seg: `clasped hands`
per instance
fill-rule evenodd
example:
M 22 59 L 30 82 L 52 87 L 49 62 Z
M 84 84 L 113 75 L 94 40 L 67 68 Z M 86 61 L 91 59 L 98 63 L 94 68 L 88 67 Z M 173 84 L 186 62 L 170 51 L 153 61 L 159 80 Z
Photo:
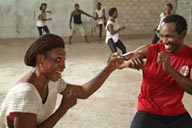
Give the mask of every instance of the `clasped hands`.
M 124 59 L 126 58 L 118 53 L 113 53 L 108 61 L 112 66 L 113 64 L 113 67 L 117 69 L 121 69 L 127 67 L 139 70 L 143 70 L 148 68 L 146 67 L 145 64 L 144 58 L 134 57 L 131 58 L 127 57 L 130 59 Z M 157 63 L 160 64 L 162 64 L 163 68 L 165 71 L 169 71 L 169 69 L 171 69 L 170 59 L 170 55 L 168 53 L 162 52 L 160 53 L 158 53 L 157 59 Z M 133 53 L 130 53 L 130 57 L 131 55 Z M 128 54 L 125 56 L 129 56 Z

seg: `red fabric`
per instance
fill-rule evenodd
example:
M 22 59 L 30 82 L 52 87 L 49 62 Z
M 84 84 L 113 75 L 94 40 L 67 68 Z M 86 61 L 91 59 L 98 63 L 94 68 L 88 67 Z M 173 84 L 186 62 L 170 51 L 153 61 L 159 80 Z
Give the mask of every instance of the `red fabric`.
M 107 23 L 107 20 L 108 19 L 104 18 L 104 23 L 105 27 Z
M 11 112 L 8 117 L 9 119 L 13 120 L 15 116 L 15 113 L 13 112 Z
M 154 114 L 163 115 L 169 115 L 167 116 L 177 115 L 186 112 L 186 110 L 182 102 L 183 94 L 184 96 L 184 91 L 181 87 L 167 72 L 163 70 L 162 65 L 157 63 L 157 57 L 159 52 L 165 52 L 164 46 L 161 42 L 156 44 L 152 44 L 148 45 L 148 51 L 147 60 L 145 65 L 146 67 L 147 68 L 143 70 L 143 79 L 140 93 L 138 97 L 138 105 L 137 109 L 139 110 L 143 110 Z M 188 47 L 189 46 L 184 45 L 183 49 L 180 51 L 176 53 L 169 53 L 171 58 L 171 64 L 175 70 L 180 71 L 181 67 L 185 65 L 190 67 L 188 68 L 191 69 L 192 65 L 192 48 Z M 188 73 L 186 77 L 189 77 L 189 73 Z

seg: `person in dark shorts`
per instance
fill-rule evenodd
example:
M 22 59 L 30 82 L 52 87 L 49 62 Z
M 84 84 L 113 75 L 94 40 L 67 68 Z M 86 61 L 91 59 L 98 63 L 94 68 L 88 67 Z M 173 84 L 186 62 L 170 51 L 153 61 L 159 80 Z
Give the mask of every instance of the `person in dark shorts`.
M 83 14 L 96 20 L 96 18 L 87 13 L 80 9 L 79 3 L 78 5 L 77 3 L 74 5 L 75 9 L 76 10 L 73 10 L 70 17 L 69 26 L 72 31 L 72 33 L 71 31 L 72 35 L 70 35 L 69 40 L 69 44 L 72 44 L 71 40 L 72 38 L 72 36 L 76 30 L 80 30 L 79 31 L 82 37 L 83 35 L 85 39 L 88 44 L 90 42 L 88 41 L 84 26 L 83 25 L 81 18 L 81 14 Z M 73 26 L 72 23 L 72 18 L 73 20 Z

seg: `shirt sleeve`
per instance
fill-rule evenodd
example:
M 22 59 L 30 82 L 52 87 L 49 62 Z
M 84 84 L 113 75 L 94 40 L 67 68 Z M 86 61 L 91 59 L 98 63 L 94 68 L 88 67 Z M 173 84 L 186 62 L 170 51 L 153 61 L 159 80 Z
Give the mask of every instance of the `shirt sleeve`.
M 163 11 L 160 15 L 160 19 L 163 19 L 165 16 Z
M 19 112 L 30 113 L 37 114 L 38 112 L 38 106 L 39 102 L 37 101 L 39 101 L 38 97 L 37 92 L 31 91 L 21 91 L 23 92 L 11 93 L 13 94 L 9 96 L 11 97 L 7 99 L 11 100 L 9 102 L 10 106 L 9 104 L 9 112 Z
M 109 24 L 113 25 L 113 23 L 110 19 L 107 21 L 106 30 L 108 26 L 109 25 L 111 25 Z
M 109 19 L 108 21 L 108 25 L 111 24 L 113 25 L 115 23 L 113 22 Z
M 57 88 L 57 92 L 60 93 L 65 90 L 65 89 L 67 85 L 67 84 L 63 79 L 59 79 Z

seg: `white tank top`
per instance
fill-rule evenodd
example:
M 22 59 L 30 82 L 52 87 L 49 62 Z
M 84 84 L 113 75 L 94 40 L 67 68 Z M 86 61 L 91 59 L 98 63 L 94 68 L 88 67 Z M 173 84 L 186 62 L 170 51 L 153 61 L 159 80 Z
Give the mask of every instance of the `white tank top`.
M 106 31 L 106 37 L 105 42 L 108 43 L 108 39 L 112 38 L 115 44 L 118 40 L 119 38 L 119 32 L 117 32 L 117 33 L 112 35 L 107 28 L 109 24 L 110 26 L 110 24 L 113 25 L 113 30 L 115 30 L 119 29 L 120 26 L 119 25 L 117 20 L 114 21 L 116 22 L 111 21 L 111 20 L 110 18 L 107 22 L 106 29 L 107 33 Z
M 95 12 L 97 13 L 98 17 L 102 17 L 103 16 L 103 12 L 104 8 L 101 8 L 99 11 L 97 8 Z M 97 20 L 98 24 L 103 24 L 104 23 L 104 19 L 102 18 L 103 19 L 99 19 Z

